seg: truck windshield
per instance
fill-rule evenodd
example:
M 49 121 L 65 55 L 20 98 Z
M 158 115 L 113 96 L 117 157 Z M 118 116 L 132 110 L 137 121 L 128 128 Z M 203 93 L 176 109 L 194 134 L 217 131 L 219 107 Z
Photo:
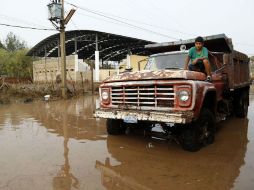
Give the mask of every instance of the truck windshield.
M 183 69 L 184 67 L 185 61 L 187 54 L 188 53 L 182 53 L 178 54 L 167 54 L 163 55 L 153 56 L 149 58 L 145 68 L 145 70 L 157 70 L 174 69 Z

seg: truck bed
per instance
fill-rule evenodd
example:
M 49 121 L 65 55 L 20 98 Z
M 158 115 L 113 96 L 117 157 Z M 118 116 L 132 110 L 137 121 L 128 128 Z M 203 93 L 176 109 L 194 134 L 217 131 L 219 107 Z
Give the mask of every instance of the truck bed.
M 232 90 L 239 88 L 241 88 L 245 86 L 249 86 L 251 83 L 250 71 L 249 64 L 250 63 L 249 60 L 248 56 L 240 52 L 233 50 L 232 53 L 224 56 L 224 64 L 226 64 L 226 66 L 224 72 L 227 74 L 228 78 L 229 88 Z

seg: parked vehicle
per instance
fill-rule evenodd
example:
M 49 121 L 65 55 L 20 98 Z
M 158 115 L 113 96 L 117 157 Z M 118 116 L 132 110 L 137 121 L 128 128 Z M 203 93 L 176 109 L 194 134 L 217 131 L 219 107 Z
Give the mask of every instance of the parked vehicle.
M 146 48 L 155 54 L 151 55 L 148 60 L 145 70 L 136 72 L 127 72 L 110 77 L 103 82 L 100 86 L 101 107 L 95 113 L 96 117 L 107 119 L 107 130 L 110 135 L 117 135 L 122 134 L 130 127 L 137 127 L 152 128 L 157 122 L 161 125 L 167 136 L 174 136 L 184 149 L 190 151 L 197 151 L 204 146 L 213 143 L 215 139 L 216 123 L 233 114 L 239 117 L 247 117 L 249 102 L 249 90 L 251 82 L 248 56 L 233 49 L 232 41 L 223 34 L 210 36 L 205 37 L 205 46 L 209 51 L 209 60 L 212 70 L 212 82 L 207 82 L 205 73 L 199 72 L 184 70 L 184 61 L 188 53 L 187 49 L 194 45 L 194 39 L 183 41 L 147 45 Z

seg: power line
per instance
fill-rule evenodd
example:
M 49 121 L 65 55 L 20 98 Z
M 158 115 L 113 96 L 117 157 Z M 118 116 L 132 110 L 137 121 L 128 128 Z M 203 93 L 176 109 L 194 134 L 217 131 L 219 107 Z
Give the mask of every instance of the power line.
M 77 14 L 79 14 L 83 16 L 89 17 L 97 20 L 108 22 L 108 23 L 119 24 L 119 22 L 114 22 L 107 19 L 104 19 L 100 17 L 101 18 L 94 16 L 90 15 L 78 12 Z
M 151 27 L 158 28 L 162 30 L 176 33 L 179 33 L 190 36 L 198 36 L 197 34 L 193 34 L 177 30 L 178 29 L 168 28 L 170 27 L 165 27 L 158 25 L 156 25 L 149 23 L 134 19 L 127 18 L 113 14 L 100 11 L 95 11 L 103 14 L 114 16 L 112 17 L 117 17 L 121 19 L 129 21 L 140 24 L 145 25 Z M 149 16 L 153 13 L 154 13 L 153 11 L 149 11 L 150 13 L 152 13 L 147 15 Z M 160 8 L 155 4 L 153 5 L 156 6 L 156 9 Z M 137 2 L 135 1 L 134 1 L 135 3 Z M 150 17 L 150 18 L 154 18 L 152 17 Z M 128 4 L 131 5 L 133 4 Z M 166 11 L 161 11 L 164 12 Z
M 27 26 L 13 25 L 4 23 L 0 23 L 1 26 L 4 26 L 16 28 L 27 29 L 36 30 L 51 31 L 58 31 L 56 29 L 52 29 L 42 28 L 31 27 Z
M 165 27 L 163 27 L 156 25 L 149 24 L 144 22 L 133 19 L 131 19 L 119 16 L 113 14 L 107 13 L 100 11 L 93 10 L 85 8 L 75 5 L 71 3 L 68 2 L 66 3 L 75 7 L 83 10 L 85 9 L 85 11 L 95 14 L 95 13 L 93 12 L 97 12 L 96 15 L 102 16 L 103 15 L 99 15 L 101 14 L 105 14 L 116 17 L 133 22 L 134 22 L 145 25 L 152 27 L 154 27 L 169 31 L 173 32 L 177 32 L 180 33 L 194 37 L 194 36 L 198 36 L 198 34 L 193 34 L 187 33 L 180 31 L 172 29 Z M 81 13 L 77 13 L 91 18 L 92 18 L 105 21 L 106 22 L 111 22 L 110 21 L 96 17 L 89 15 Z M 235 44 L 239 45 L 244 46 L 254 47 L 254 45 L 249 44 L 237 43 Z M 115 21 L 119 22 L 119 20 L 112 18 L 110 18 L 111 20 L 114 19 L 114 20 Z M 135 28 L 138 26 L 133 26 L 131 27 Z M 103 16 L 104 17 L 108 18 L 108 16 Z M 178 40 L 179 39 L 175 38 L 174 39 Z M 122 24 L 126 24 L 125 22 Z M 114 25 L 116 23 L 114 22 Z M 130 24 L 129 22 L 128 24 Z M 170 37 L 172 38 L 174 37 Z
M 127 18 L 112 14 L 104 12 L 98 11 L 96 9 L 96 12 L 103 14 L 109 15 L 114 17 L 118 17 L 117 18 L 125 20 L 139 24 L 145 25 L 151 27 L 162 29 L 162 30 L 172 32 L 179 33 L 190 36 L 197 36 L 197 34 L 192 34 L 184 32 L 170 28 L 166 27 L 164 27 L 157 25 L 150 24 L 145 22 L 133 19 Z M 99 18 L 94 17 L 97 19 Z
M 113 20 L 119 23 L 121 23 L 130 27 L 134 28 L 138 28 L 138 29 L 147 31 L 165 37 L 174 39 L 179 40 L 179 39 L 168 35 L 159 33 L 160 32 L 153 31 L 149 29 L 140 27 L 124 21 L 120 20 L 119 19 L 121 19 L 144 25 L 161 29 L 167 31 L 180 33 L 186 35 L 193 36 L 191 37 L 197 36 L 197 34 L 193 34 L 180 31 L 169 28 L 151 24 L 137 20 L 123 17 L 116 15 L 99 11 L 86 8 L 79 6 L 69 2 L 66 2 L 66 4 L 68 4 L 72 6 L 83 10 L 90 13 L 95 14 L 99 16 L 104 17 L 108 19 Z M 238 45 L 252 47 L 254 47 L 254 45 L 250 44 L 236 43 Z M 99 18 L 84 14 L 84 15 L 95 19 L 99 19 L 100 20 L 100 18 Z M 107 22 L 111 22 L 106 20 L 101 19 L 102 20 Z M 113 18 L 111 17 L 117 17 L 118 19 Z M 79 14 L 81 14 L 80 12 Z
M 110 16 L 108 16 L 103 13 L 102 13 L 89 9 L 79 6 L 73 4 L 66 1 L 66 4 L 68 4 L 78 9 L 85 10 L 83 11 L 89 12 L 96 15 L 112 20 L 116 21 L 118 22 L 129 26 L 132 27 L 148 32 L 158 35 L 168 38 L 172 39 L 179 40 L 179 38 L 174 37 L 164 34 L 158 32 L 145 28 L 140 27 L 130 23 L 117 19 Z
M 39 24 L 28 21 L 22 20 L 22 19 L 9 16 L 2 14 L 0 14 L 0 18 L 2 18 L 8 21 L 19 23 L 22 23 L 27 25 L 36 26 L 42 28 L 40 27 L 44 28 L 48 28 L 46 26 L 40 25 Z
M 179 33 L 190 36 L 197 36 L 197 34 L 193 34 L 180 31 L 179 30 L 166 27 L 157 25 L 155 25 L 148 23 L 143 22 L 132 19 L 131 19 L 120 17 L 120 18 L 128 20 L 142 24 L 153 27 L 161 29 L 165 31 L 173 32 L 175 33 Z M 153 14 L 157 12 L 158 12 L 159 9 L 160 17 L 164 12 L 165 14 L 165 10 L 161 9 L 159 5 L 158 7 L 157 4 L 153 2 L 153 0 L 150 1 L 150 3 L 147 3 L 147 0 L 144 0 L 144 2 L 140 4 L 144 4 L 149 5 L 158 11 L 154 12 L 156 11 L 152 11 L 146 7 L 146 9 L 144 12 L 148 12 L 150 13 L 146 15 L 150 17 L 150 18 L 154 18 L 153 16 L 151 17 L 151 14 L 155 16 L 156 18 L 157 14 Z M 136 2 L 138 1 L 134 0 L 132 3 L 134 3 L 138 6 L 141 6 Z M 172 18 L 172 14 L 170 17 Z M 175 19 L 173 18 L 173 20 L 177 20 Z M 144 8 L 145 8 L 145 7 L 141 7 Z M 130 4 L 131 6 L 131 2 Z

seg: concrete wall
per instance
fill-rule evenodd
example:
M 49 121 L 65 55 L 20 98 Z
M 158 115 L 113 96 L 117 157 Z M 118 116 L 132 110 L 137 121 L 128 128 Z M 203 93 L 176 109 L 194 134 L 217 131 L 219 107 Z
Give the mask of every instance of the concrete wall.
M 131 66 L 133 69 L 133 71 L 138 71 L 138 62 L 140 62 L 140 70 L 144 70 L 145 64 L 146 66 L 147 60 L 145 59 L 149 58 L 147 56 L 131 55 L 130 58 Z M 125 59 L 120 63 L 120 67 L 122 67 L 122 69 L 120 69 L 121 72 L 125 70 L 125 68 L 127 65 L 127 59 Z
M 110 76 L 115 75 L 117 74 L 117 70 L 111 69 L 101 69 L 100 72 L 100 81 L 102 81 L 109 77 Z M 82 81 L 82 77 L 83 77 L 83 81 L 91 81 L 92 73 L 91 71 L 87 71 L 85 72 L 77 72 L 76 75 L 76 81 L 79 82 L 77 81 Z M 93 80 L 95 80 L 95 69 L 93 72 Z
M 101 69 L 100 72 L 100 81 L 102 81 L 106 79 L 107 77 L 112 76 L 117 74 L 117 70 L 113 69 Z
M 43 58 L 41 59 L 33 62 L 33 80 L 36 82 L 48 82 L 55 81 L 57 75 L 60 75 L 61 71 L 61 64 L 60 59 L 56 58 Z M 67 80 L 75 80 L 76 78 L 75 65 L 76 61 L 75 58 L 76 56 L 72 55 L 74 56 L 70 56 L 66 57 L 66 66 L 67 76 Z
M 60 59 L 56 58 L 43 58 L 41 59 L 33 62 L 33 78 L 34 82 L 49 82 L 56 81 L 56 77 L 61 74 L 61 64 Z M 68 81 L 78 82 L 82 81 L 82 77 L 84 82 L 85 81 L 91 81 L 92 74 L 90 68 L 83 60 L 79 60 L 76 55 L 71 55 L 73 56 L 67 56 L 66 59 L 66 68 L 67 74 L 66 76 Z M 113 69 L 102 69 L 104 70 L 100 70 L 100 81 L 104 80 L 109 76 L 111 76 L 117 74 L 117 71 Z M 95 80 L 95 70 L 93 74 Z

